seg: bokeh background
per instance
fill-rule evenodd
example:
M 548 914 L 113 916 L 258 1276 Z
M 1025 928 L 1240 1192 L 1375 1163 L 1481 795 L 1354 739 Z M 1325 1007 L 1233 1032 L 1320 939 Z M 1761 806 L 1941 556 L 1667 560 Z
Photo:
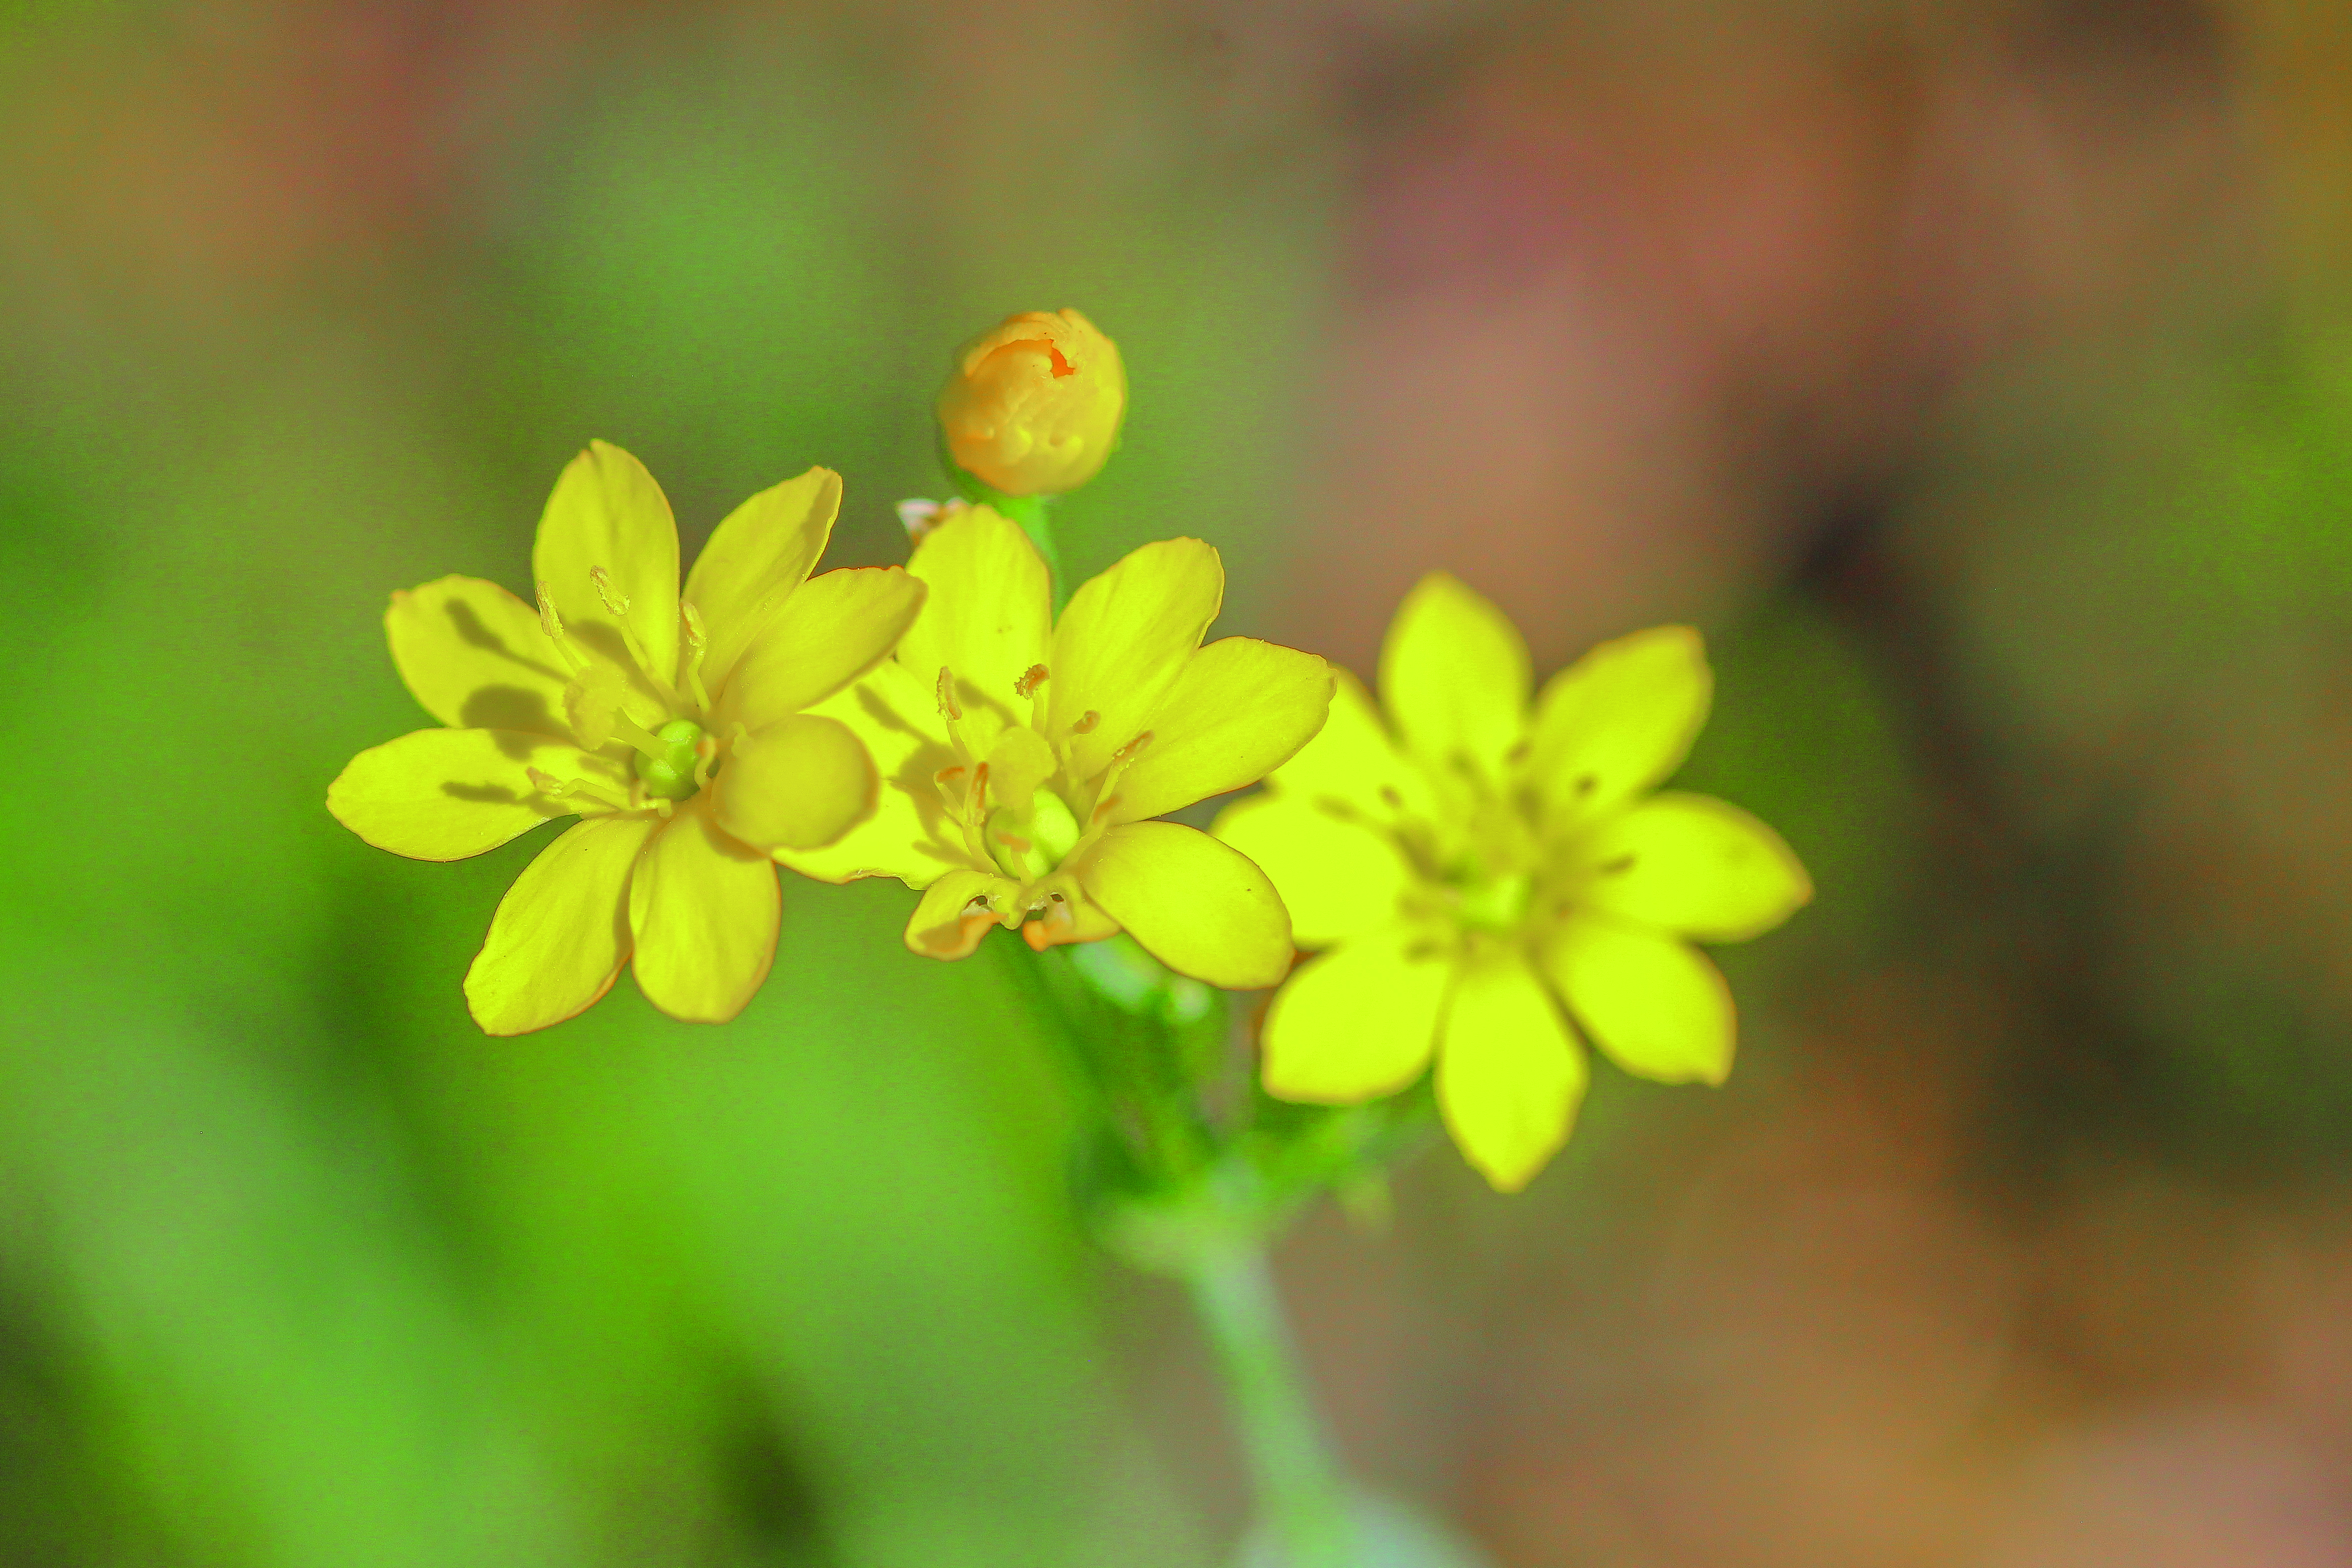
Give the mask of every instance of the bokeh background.
M 1390 608 L 1421 571 L 1447 566 L 1509 608 L 1549 669 L 1597 637 L 1671 618 L 1707 629 L 1722 695 L 1685 777 L 1780 824 L 1817 875 L 1818 904 L 1727 963 L 1745 1005 L 1742 1062 L 1724 1090 L 1653 1089 L 1604 1070 L 1571 1149 L 1524 1195 L 1498 1199 L 1441 1147 L 1402 1173 L 1386 1228 L 1311 1213 L 1277 1260 L 1315 1377 L 1354 1466 L 1454 1519 L 1506 1568 L 2291 1568 L 2352 1562 L 2352 22 L 2297 0 L 1013 0 L 988 5 L 12 1 L 0 17 L 0 1563 L 284 1568 L 574 1564 L 1209 1564 L 1240 1523 L 1241 1477 L 1201 1343 L 1172 1291 L 1107 1264 L 1073 1226 L 1063 1184 L 1064 1102 L 998 963 L 927 964 L 900 950 L 903 889 L 790 887 L 775 976 L 731 1027 L 673 1025 L 622 985 L 585 1018 L 516 1041 L 472 1029 L 457 983 L 528 842 L 457 867 L 401 862 L 341 832 L 320 795 L 350 753 L 420 723 L 381 642 L 386 592 L 457 570 L 520 586 L 544 492 L 588 437 L 627 445 L 669 488 L 691 548 L 735 500 L 816 461 L 848 479 L 832 564 L 903 561 L 894 500 L 940 492 L 927 406 L 952 345 L 1013 310 L 1078 306 L 1123 342 L 1135 388 L 1125 451 L 1061 516 L 1079 571 L 1177 531 L 1227 552 L 1228 628 L 1315 647 L 1367 671 Z

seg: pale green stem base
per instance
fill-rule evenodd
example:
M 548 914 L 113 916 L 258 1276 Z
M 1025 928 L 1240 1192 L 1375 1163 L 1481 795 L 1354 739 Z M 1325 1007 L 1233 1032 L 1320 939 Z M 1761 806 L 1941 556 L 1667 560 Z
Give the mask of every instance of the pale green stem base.
M 1345 1486 L 1324 1431 L 1305 1388 L 1263 1246 L 1237 1242 L 1205 1250 L 1183 1269 L 1182 1276 L 1217 1357 L 1255 1485 L 1258 1520 L 1254 1534 L 1278 1544 L 1283 1568 L 1343 1568 L 1356 1558 Z

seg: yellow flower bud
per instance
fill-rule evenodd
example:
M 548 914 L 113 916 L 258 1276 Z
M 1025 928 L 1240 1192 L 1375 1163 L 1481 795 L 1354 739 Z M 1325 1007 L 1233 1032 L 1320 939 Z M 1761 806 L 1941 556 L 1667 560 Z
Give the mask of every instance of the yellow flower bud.
M 1067 491 L 1094 478 L 1117 443 L 1128 391 L 1122 362 L 1116 345 L 1076 310 L 1018 313 L 967 347 L 936 405 L 950 455 L 957 466 L 1003 495 L 1019 496 Z

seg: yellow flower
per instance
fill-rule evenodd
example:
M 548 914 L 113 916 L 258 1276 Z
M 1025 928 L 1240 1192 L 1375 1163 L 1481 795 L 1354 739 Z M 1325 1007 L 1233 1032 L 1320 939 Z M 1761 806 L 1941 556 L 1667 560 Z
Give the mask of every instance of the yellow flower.
M 1333 685 L 1329 668 L 1318 657 L 1243 637 L 1200 645 L 1222 602 L 1223 570 L 1215 550 L 1190 538 L 1147 544 L 1078 589 L 1055 625 L 1046 565 L 1020 528 L 986 508 L 959 508 L 920 542 L 908 570 L 930 587 L 925 606 L 891 660 L 817 711 L 841 719 L 868 742 L 885 777 L 875 816 L 824 849 L 778 854 L 783 864 L 825 881 L 892 875 L 926 892 L 904 933 L 911 951 L 945 959 L 968 955 L 992 923 L 1020 929 L 1033 949 L 1128 932 L 1170 968 L 1218 985 L 1252 989 L 1278 982 L 1293 957 L 1289 919 L 1265 875 L 1244 855 L 1186 826 L 1147 820 L 1254 782 L 1297 752 L 1323 723 Z
M 925 589 L 898 568 L 809 573 L 823 552 L 840 501 L 839 477 L 819 468 L 751 498 L 718 526 L 679 595 L 677 536 L 667 500 L 649 473 L 627 452 L 598 441 L 567 466 L 545 507 L 533 552 L 537 609 L 491 583 L 453 575 L 394 595 L 385 621 L 394 659 L 411 692 L 446 728 L 419 731 L 359 754 L 329 788 L 328 809 L 368 843 L 415 859 L 453 860 L 482 853 L 559 816 L 581 817 L 527 867 L 501 902 L 464 985 L 470 1011 L 486 1032 L 516 1035 L 570 1018 L 599 1000 L 631 958 L 640 989 L 657 1007 L 683 1020 L 726 1021 L 742 1009 L 769 971 L 778 933 L 780 897 L 770 851 L 830 843 L 872 807 L 878 784 L 871 757 L 846 727 L 803 712 L 873 668 L 917 616 Z
M 1735 1011 L 1723 978 L 1689 939 L 1730 942 L 1768 931 L 1811 897 L 1806 872 L 1775 833 L 1737 807 L 1700 795 L 1649 793 L 1678 766 L 1705 720 L 1712 684 L 1696 632 L 1664 626 L 1601 645 L 1549 681 L 1529 713 L 1529 658 L 1516 627 L 1488 602 L 1443 573 L 1423 580 L 1402 605 L 1383 648 L 1379 679 L 1393 735 L 1361 687 L 1343 671 L 1328 726 L 1256 795 L 1224 811 L 1214 831 L 1265 868 L 1290 908 L 1301 946 L 1332 949 L 1299 968 L 1274 1000 L 1264 1028 L 1264 1083 L 1277 1098 L 1348 1104 L 1405 1088 L 1436 1058 L 1436 1094 L 1454 1142 L 1498 1190 L 1524 1186 L 1567 1138 L 1588 1072 L 1569 1016 L 1627 1072 L 1660 1081 L 1722 1081 L 1732 1061 Z
M 956 372 L 940 395 L 937 409 L 950 456 L 959 467 L 1007 497 L 1064 492 L 1084 484 L 1098 471 L 1117 444 L 1128 392 L 1118 347 L 1075 310 L 1017 314 L 962 350 Z

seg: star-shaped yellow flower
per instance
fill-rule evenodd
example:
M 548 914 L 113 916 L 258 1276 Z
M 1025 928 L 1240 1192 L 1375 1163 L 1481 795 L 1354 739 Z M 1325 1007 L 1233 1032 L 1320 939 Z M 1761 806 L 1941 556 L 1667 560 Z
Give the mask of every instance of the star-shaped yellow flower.
M 856 729 L 876 755 L 885 779 L 875 816 L 825 849 L 778 854 L 783 864 L 827 881 L 890 875 L 926 891 L 905 932 L 914 952 L 950 959 L 968 955 L 992 923 L 1021 931 L 1033 948 L 1105 938 L 1123 929 L 1172 970 L 1234 989 L 1272 985 L 1286 972 L 1293 953 L 1289 919 L 1265 875 L 1242 854 L 1184 825 L 1148 820 L 1254 782 L 1297 752 L 1323 723 L 1333 685 L 1328 665 L 1312 655 L 1243 637 L 1200 643 L 1221 606 L 1223 581 L 1217 552 L 1190 538 L 1147 544 L 1078 589 L 1055 624 L 1045 563 L 1020 528 L 983 506 L 958 510 L 921 540 L 907 570 L 929 584 L 930 596 L 891 661 L 820 710 Z
M 1487 601 L 1443 573 L 1423 579 L 1402 605 L 1383 647 L 1379 679 L 1393 735 L 1360 684 L 1343 672 L 1328 726 L 1256 795 L 1226 810 L 1214 831 L 1265 868 L 1289 906 L 1301 946 L 1332 949 L 1299 968 L 1275 998 L 1264 1028 L 1263 1082 L 1277 1098 L 1348 1104 L 1405 1088 L 1436 1058 L 1436 1095 L 1455 1143 L 1498 1190 L 1524 1186 L 1566 1139 L 1588 1075 L 1570 1017 L 1626 1071 L 1658 1081 L 1721 1081 L 1732 1063 L 1735 1010 L 1721 975 L 1690 941 L 1738 942 L 1770 930 L 1811 897 L 1806 872 L 1779 837 L 1747 813 L 1706 795 L 1650 793 L 1679 765 L 1706 717 L 1712 684 L 1696 632 L 1661 626 L 1601 646 L 1553 679 L 1529 711 L 1529 658 L 1517 628 Z
M 470 1012 L 487 1032 L 507 1036 L 548 1026 L 593 1005 L 631 959 L 640 989 L 660 1009 L 684 1020 L 723 1021 L 740 1013 L 767 974 L 777 939 L 781 901 L 770 850 L 828 844 L 872 808 L 879 781 L 865 747 L 842 723 L 803 712 L 869 670 L 914 620 L 925 589 L 899 568 L 809 573 L 824 552 L 840 500 L 839 477 L 819 468 L 751 498 L 719 525 L 679 594 L 677 535 L 667 503 L 650 474 L 629 453 L 598 441 L 568 465 L 545 507 L 534 548 L 537 609 L 492 583 L 453 575 L 394 595 L 385 621 L 394 663 L 412 693 L 446 728 L 419 731 L 359 754 L 329 789 L 329 810 L 369 844 L 416 859 L 452 860 L 482 853 L 559 816 L 581 817 L 527 867 L 501 902 L 464 985 Z

